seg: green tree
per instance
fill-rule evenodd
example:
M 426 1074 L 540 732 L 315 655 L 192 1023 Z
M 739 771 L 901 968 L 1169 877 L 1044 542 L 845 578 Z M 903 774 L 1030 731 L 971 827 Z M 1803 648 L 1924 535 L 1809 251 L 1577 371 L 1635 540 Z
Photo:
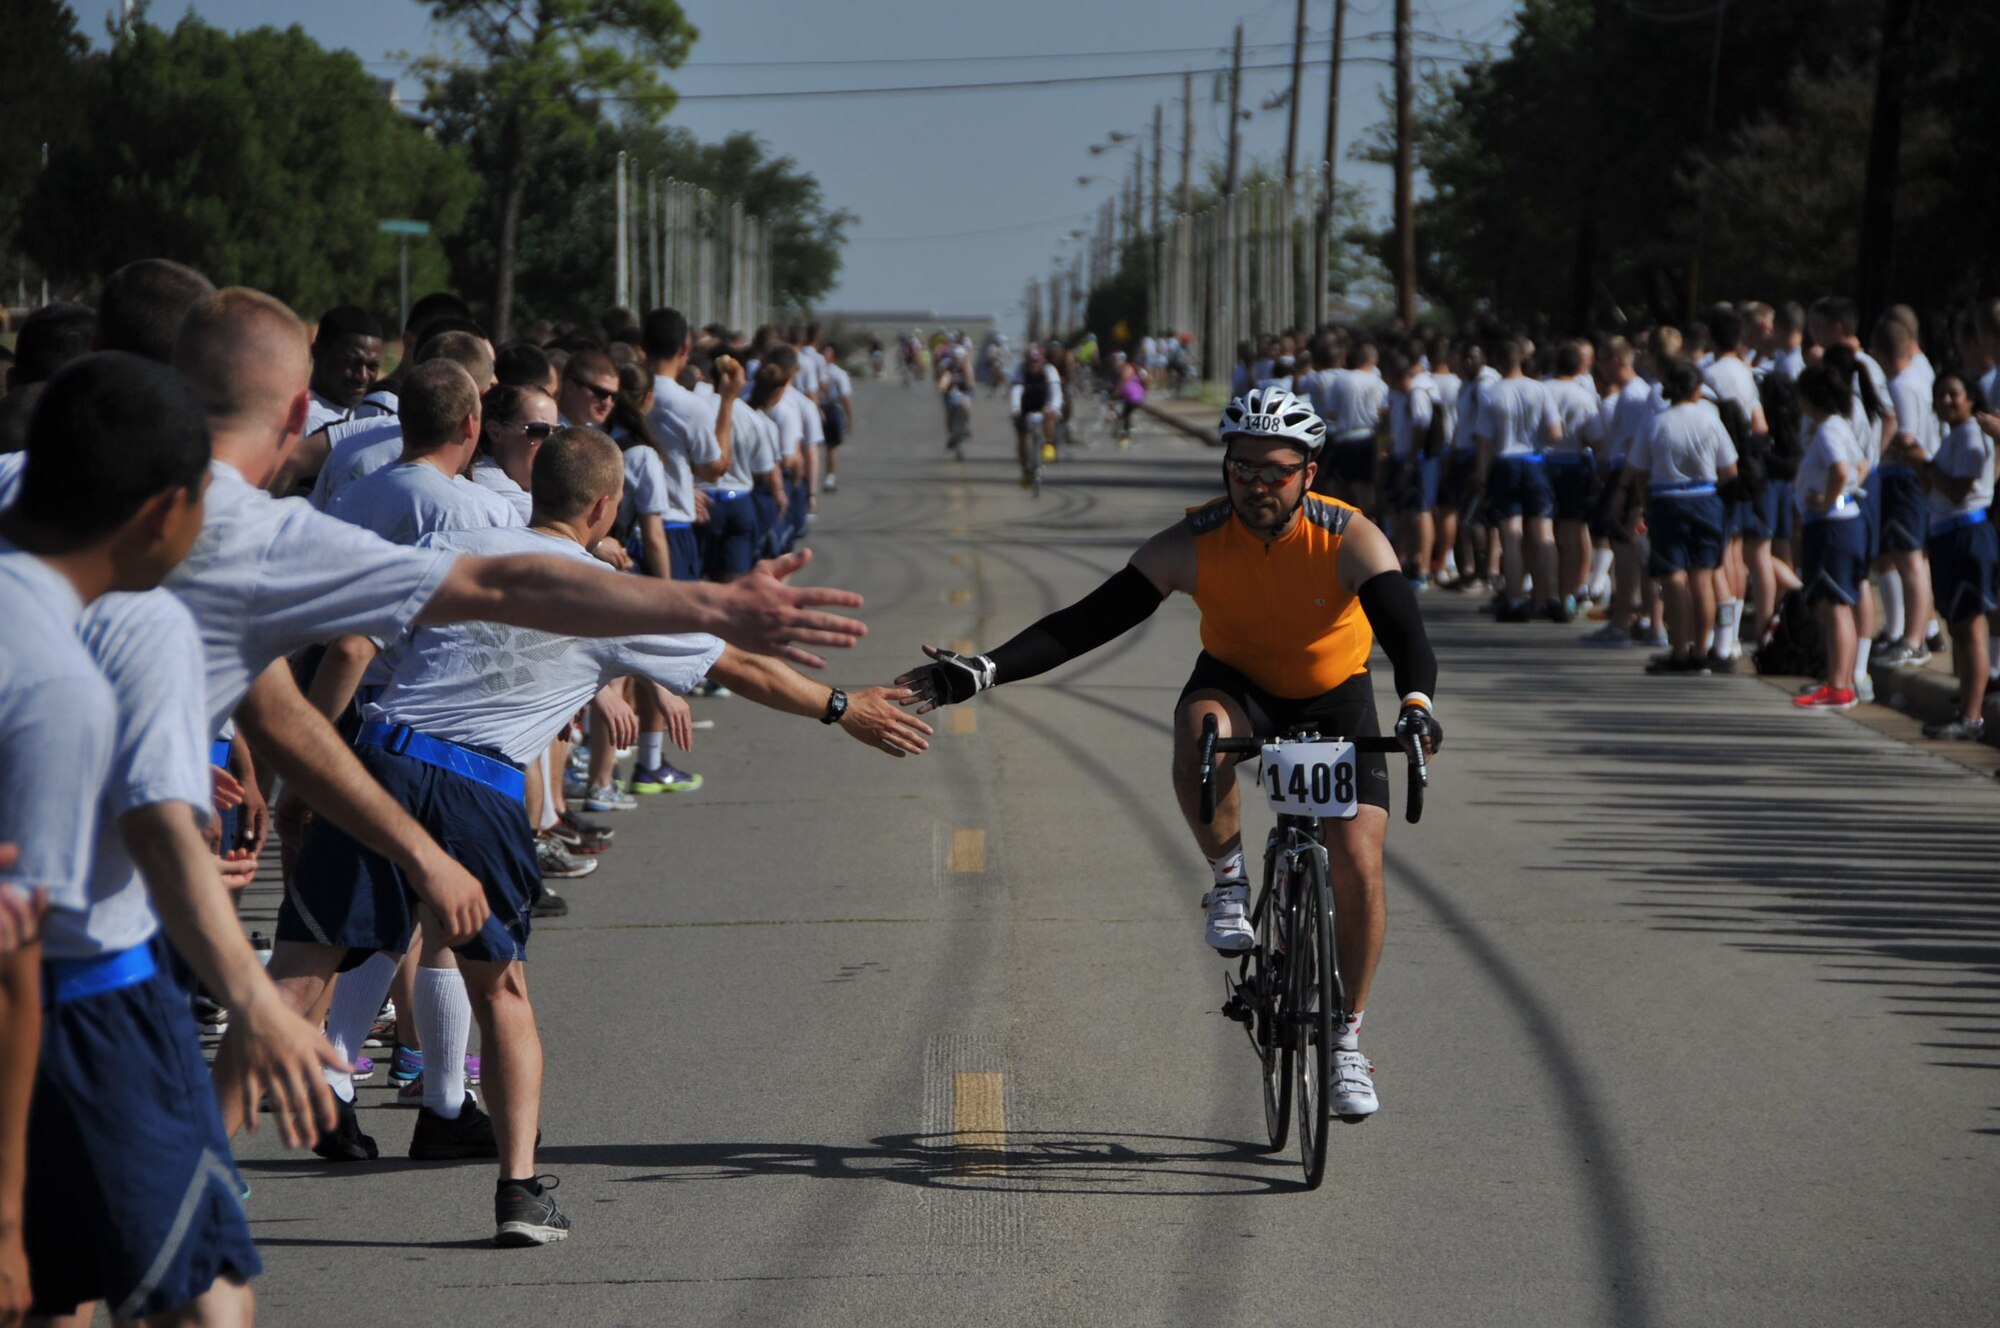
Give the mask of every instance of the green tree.
M 0 244 L 10 241 L 20 218 L 20 207 L 40 173 L 44 144 L 53 152 L 66 151 L 71 138 L 80 127 L 75 95 L 87 46 L 69 6 L 59 0 L 14 0 L 7 20 L 5 41 L 0 41 Z
M 188 262 L 219 282 L 265 289 L 310 314 L 342 301 L 393 309 L 397 279 L 395 240 L 377 233 L 379 218 L 425 218 L 441 233 L 457 227 L 475 184 L 459 156 L 438 146 L 391 105 L 355 55 L 321 49 L 298 27 L 228 33 L 188 16 L 169 31 L 146 22 L 143 13 L 117 31 L 108 53 L 86 64 L 75 103 L 82 130 L 66 150 L 55 152 L 24 205 L 23 249 L 54 277 L 86 282 L 136 258 L 158 256 Z M 434 238 L 412 246 L 412 280 L 437 281 L 445 274 L 441 247 Z
M 418 62 L 417 71 L 429 81 L 433 103 L 447 102 L 495 129 L 486 186 L 498 196 L 492 315 L 496 336 L 507 336 L 512 323 L 517 252 L 524 204 L 537 151 L 581 131 L 601 98 L 619 102 L 631 123 L 654 124 L 670 110 L 675 96 L 656 73 L 656 67 L 677 68 L 698 34 L 674 0 L 433 0 L 428 5 L 434 20 L 456 29 L 483 59 L 478 67 L 456 65 L 434 58 Z

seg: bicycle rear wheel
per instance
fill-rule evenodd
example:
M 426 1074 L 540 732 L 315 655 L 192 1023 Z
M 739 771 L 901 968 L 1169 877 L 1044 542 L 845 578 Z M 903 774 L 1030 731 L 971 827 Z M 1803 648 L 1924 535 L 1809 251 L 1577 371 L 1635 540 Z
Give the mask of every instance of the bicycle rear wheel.
M 1335 950 L 1329 891 L 1323 859 L 1317 852 L 1304 854 L 1287 954 L 1291 979 L 1291 1009 L 1299 1047 L 1295 1056 L 1300 1157 L 1307 1189 L 1316 1188 L 1322 1181 L 1326 1162 L 1333 1082 L 1334 1026 L 1343 1004 Z
M 1264 887 L 1253 922 L 1255 937 L 1249 981 L 1256 1000 L 1255 1030 L 1261 1062 L 1263 1099 L 1270 1147 L 1273 1152 L 1284 1148 L 1289 1134 L 1292 1094 L 1294 1032 L 1281 1015 L 1285 1005 L 1285 963 L 1280 938 L 1285 927 L 1281 919 L 1290 890 L 1273 890 L 1276 852 L 1266 857 Z

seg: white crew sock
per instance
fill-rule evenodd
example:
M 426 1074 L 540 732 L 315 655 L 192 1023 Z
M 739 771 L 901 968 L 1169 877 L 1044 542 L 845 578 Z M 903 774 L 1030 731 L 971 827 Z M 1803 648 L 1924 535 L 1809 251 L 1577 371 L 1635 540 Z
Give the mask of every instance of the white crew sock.
M 554 779 L 566 777 L 566 772 L 554 771 L 549 748 L 544 748 L 539 758 L 541 778 L 541 804 L 537 814 L 536 827 L 538 831 L 552 828 L 558 819 L 554 796 Z
M 657 768 L 663 763 L 664 733 L 663 732 L 643 732 L 639 735 L 636 767 L 641 770 L 652 770 Z
M 1247 879 L 1244 853 L 1240 847 L 1227 853 L 1223 857 L 1209 861 L 1215 883 L 1219 885 L 1230 885 L 1245 884 Z
M 327 1037 L 340 1059 L 352 1063 L 361 1052 L 368 1033 L 388 991 L 398 966 L 398 956 L 378 951 L 357 968 L 339 975 L 328 1010 Z M 324 1067 L 322 1073 L 338 1097 L 346 1103 L 355 1100 L 352 1075 Z
M 416 1024 L 425 1049 L 423 1081 L 423 1105 L 443 1118 L 455 1119 L 460 1115 L 465 1094 L 464 1071 L 472 1019 L 471 1007 L 461 974 L 456 968 L 438 969 L 419 967 L 415 986 Z
M 1587 579 L 1586 590 L 1590 597 L 1597 599 L 1609 599 L 1613 589 L 1610 573 L 1613 565 L 1613 552 L 1610 548 L 1601 547 L 1593 549 L 1591 563 Z
M 1713 653 L 1719 657 L 1727 658 L 1734 654 L 1738 638 L 1741 608 L 1741 601 L 1725 600 L 1718 603 Z
M 1853 680 L 1854 684 L 1858 686 L 1861 680 L 1868 677 L 1868 665 L 1872 647 L 1872 640 L 1858 640 L 1855 668 Z
M 1338 1049 L 1349 1050 L 1358 1050 L 1358 1034 L 1365 1012 L 1357 1012 L 1346 1016 L 1342 1025 L 1335 1033 L 1335 1044 Z
M 1989 680 L 2000 680 L 2000 635 L 1989 635 Z
M 1939 619 L 1933 615 L 1929 621 L 1926 634 L 1926 641 L 1943 636 L 1943 629 Z
M 1900 641 L 1904 635 L 1905 620 L 1903 586 L 1900 578 L 1893 570 L 1875 574 L 1872 579 L 1881 605 L 1880 636 L 1891 641 Z

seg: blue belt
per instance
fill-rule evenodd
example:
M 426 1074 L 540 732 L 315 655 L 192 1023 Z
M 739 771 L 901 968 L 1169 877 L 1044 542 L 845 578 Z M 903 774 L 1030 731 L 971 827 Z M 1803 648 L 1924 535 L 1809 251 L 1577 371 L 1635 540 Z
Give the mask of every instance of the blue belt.
M 1933 519 L 1930 524 L 1930 533 L 1933 537 L 1963 528 L 1986 522 L 1990 512 L 1986 509 L 1977 509 L 1947 517 Z
M 357 746 L 371 746 L 462 775 L 519 801 L 525 797 L 525 776 L 523 770 L 506 762 L 487 757 L 458 744 L 428 736 L 407 726 L 379 721 L 363 723 L 355 741 Z
M 1529 453 L 1497 458 L 1506 461 L 1514 461 L 1529 464 L 1543 464 L 1545 460 L 1544 455 L 1537 453 Z
M 151 945 L 143 945 L 82 959 L 43 958 L 44 987 L 51 1004 L 71 1002 L 137 985 L 154 977 L 157 969 Z
M 1653 495 L 1674 497 L 1711 495 L 1716 493 L 1717 487 L 1714 482 L 1684 481 L 1650 486 Z
M 211 765 L 227 768 L 229 761 L 232 745 L 232 740 L 227 738 L 217 738 L 211 742 Z
M 663 521 L 663 530 L 688 530 L 692 529 L 692 522 L 667 522 Z
M 749 490 L 708 489 L 703 491 L 712 499 L 733 500 L 748 496 Z

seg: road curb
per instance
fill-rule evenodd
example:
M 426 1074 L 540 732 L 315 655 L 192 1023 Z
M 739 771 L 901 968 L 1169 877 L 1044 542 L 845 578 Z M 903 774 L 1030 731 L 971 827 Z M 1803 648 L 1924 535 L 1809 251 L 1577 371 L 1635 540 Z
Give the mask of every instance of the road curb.
M 1883 667 L 1871 663 L 1869 671 L 1875 683 L 1877 705 L 1885 706 L 1925 723 L 1942 723 L 1954 718 L 1957 712 L 1957 683 L 1954 675 L 1927 668 L 1901 668 Z M 2000 698 L 1989 691 L 1984 708 L 1987 730 L 1981 742 L 2000 748 Z
M 1187 436 L 1211 446 L 1221 446 L 1221 441 L 1218 431 L 1212 427 L 1197 425 L 1174 412 L 1154 406 L 1146 401 L 1138 404 L 1139 410 L 1159 422 Z

